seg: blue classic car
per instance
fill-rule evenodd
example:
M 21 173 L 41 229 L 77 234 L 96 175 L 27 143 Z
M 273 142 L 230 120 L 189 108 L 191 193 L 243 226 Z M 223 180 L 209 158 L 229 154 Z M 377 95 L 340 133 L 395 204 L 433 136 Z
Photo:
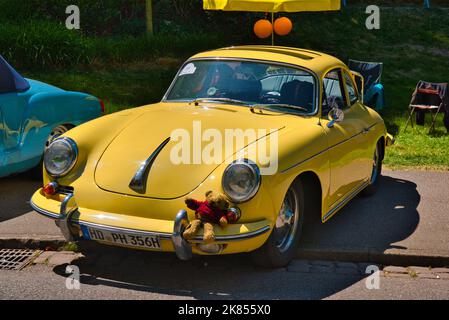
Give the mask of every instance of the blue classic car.
M 41 82 L 24 78 L 6 62 L 0 54 L 0 177 L 4 177 L 12 174 L 26 171 L 39 165 L 41 161 L 45 147 L 54 139 L 72 128 L 102 115 L 105 106 L 101 100 L 90 95 L 76 92 L 69 92 Z

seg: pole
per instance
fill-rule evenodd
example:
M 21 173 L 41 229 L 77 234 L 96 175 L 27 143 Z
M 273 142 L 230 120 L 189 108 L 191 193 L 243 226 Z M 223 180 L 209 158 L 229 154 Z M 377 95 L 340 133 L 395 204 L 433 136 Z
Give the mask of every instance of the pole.
M 153 35 L 154 32 L 153 27 L 153 19 L 152 0 L 146 0 L 146 15 L 147 33 L 149 35 Z
M 274 29 L 274 12 L 272 12 L 271 18 L 271 22 L 273 27 L 272 36 L 272 46 L 274 46 L 274 40 L 275 42 L 274 36 L 275 38 L 274 32 L 275 34 Z

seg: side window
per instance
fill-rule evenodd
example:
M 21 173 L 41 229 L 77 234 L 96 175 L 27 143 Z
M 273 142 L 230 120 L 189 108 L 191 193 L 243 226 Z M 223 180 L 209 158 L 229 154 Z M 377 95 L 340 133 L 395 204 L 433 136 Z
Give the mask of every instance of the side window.
M 347 72 L 344 72 L 344 76 L 345 82 L 349 97 L 350 103 L 351 106 L 359 100 L 358 94 L 351 77 Z
M 331 71 L 324 77 L 324 81 L 323 83 L 324 87 L 323 106 L 323 116 L 326 116 L 331 109 L 333 104 L 337 104 L 338 108 L 343 109 L 347 108 L 345 93 L 343 89 L 343 84 L 342 77 L 340 69 L 336 69 Z

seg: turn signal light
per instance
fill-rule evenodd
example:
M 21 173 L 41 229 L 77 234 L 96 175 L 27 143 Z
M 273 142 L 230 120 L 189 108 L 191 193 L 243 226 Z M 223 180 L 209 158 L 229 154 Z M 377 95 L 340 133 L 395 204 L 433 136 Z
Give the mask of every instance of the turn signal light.
M 57 183 L 56 182 L 52 182 L 44 186 L 43 190 L 44 194 L 48 196 L 53 195 L 57 193 L 59 187 Z

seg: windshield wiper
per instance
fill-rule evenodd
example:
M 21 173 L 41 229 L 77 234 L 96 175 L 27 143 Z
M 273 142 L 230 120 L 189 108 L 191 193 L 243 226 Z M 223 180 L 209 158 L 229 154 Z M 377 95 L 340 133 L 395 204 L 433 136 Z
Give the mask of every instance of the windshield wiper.
M 191 102 L 193 103 L 196 105 L 197 105 L 202 102 L 214 102 L 227 103 L 246 106 L 251 106 L 251 104 L 240 100 L 228 98 L 198 98 Z
M 260 104 L 256 105 L 253 105 L 251 108 L 252 112 L 253 111 L 256 109 L 268 110 L 273 111 L 277 111 L 272 109 L 276 107 L 303 111 L 308 112 L 310 111 L 306 108 L 299 106 L 287 104 Z

